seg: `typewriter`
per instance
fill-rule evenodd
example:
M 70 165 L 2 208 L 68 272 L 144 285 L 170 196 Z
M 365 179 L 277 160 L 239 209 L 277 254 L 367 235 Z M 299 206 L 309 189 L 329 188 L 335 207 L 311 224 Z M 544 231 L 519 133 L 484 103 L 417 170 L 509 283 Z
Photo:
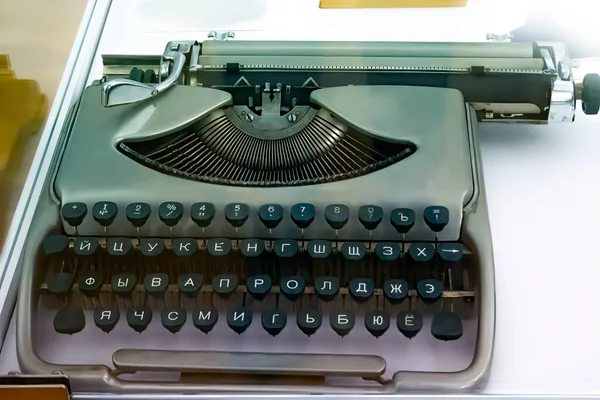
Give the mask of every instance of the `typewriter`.
M 211 40 L 169 42 L 161 56 L 104 55 L 104 73 L 84 90 L 63 133 L 26 239 L 17 311 L 17 351 L 23 373 L 46 375 L 60 370 L 75 392 L 153 395 L 252 392 L 323 394 L 409 393 L 422 391 L 469 392 L 485 388 L 493 354 L 495 322 L 494 259 L 476 131 L 480 123 L 544 124 L 573 121 L 578 104 L 590 115 L 599 112 L 600 76 L 589 74 L 581 85 L 574 80 L 566 48 L 558 43 L 488 43 L 300 42 Z

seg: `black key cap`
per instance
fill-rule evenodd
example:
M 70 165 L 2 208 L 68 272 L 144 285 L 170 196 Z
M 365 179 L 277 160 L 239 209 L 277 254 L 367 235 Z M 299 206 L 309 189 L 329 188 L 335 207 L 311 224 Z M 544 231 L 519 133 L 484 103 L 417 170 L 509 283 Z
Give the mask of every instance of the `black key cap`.
M 383 210 L 381 207 L 373 205 L 365 205 L 360 207 L 359 206 L 358 215 L 359 220 L 364 227 L 368 230 L 372 230 L 376 229 L 381 222 L 383 217 Z
M 94 297 L 99 295 L 101 291 L 103 283 L 103 279 L 102 272 L 99 270 L 92 271 L 90 270 L 78 276 L 78 286 L 80 291 L 85 295 L 89 297 Z
M 73 274 L 64 272 L 52 274 L 48 283 L 48 292 L 52 294 L 58 295 L 62 295 L 67 293 L 71 291 L 74 282 L 74 278 Z
M 424 302 L 428 303 L 432 303 L 438 300 L 442 296 L 443 292 L 443 285 L 441 281 L 434 279 L 426 279 L 418 282 L 417 285 L 417 291 L 418 295 Z
M 129 326 L 137 332 L 140 333 L 147 329 L 152 320 L 152 310 L 147 306 L 141 306 L 133 308 L 127 310 L 127 321 Z
M 343 256 L 346 260 L 353 261 L 359 261 L 365 256 L 366 252 L 366 248 L 364 243 L 360 242 L 346 242 L 342 244 L 341 251 Z
M 94 310 L 94 321 L 96 326 L 106 333 L 110 333 L 116 326 L 119 321 L 120 317 L 120 312 L 118 307 L 111 307 L 107 308 L 98 308 Z
M 457 262 L 461 260 L 463 255 L 463 245 L 460 243 L 440 243 L 438 246 L 438 253 L 441 259 L 447 262 Z
M 73 305 L 69 305 L 60 308 L 54 318 L 54 328 L 57 333 L 71 335 L 82 331 L 85 327 L 85 315 L 82 309 Z
M 84 257 L 93 255 L 99 247 L 99 243 L 97 238 L 85 238 L 79 237 L 75 239 L 73 248 L 76 255 Z
M 260 207 L 258 212 L 260 220 L 264 224 L 266 228 L 270 229 L 274 229 L 279 225 L 283 218 L 283 206 L 276 204 L 268 204 Z
M 363 303 L 367 301 L 373 294 L 374 290 L 374 283 L 372 279 L 364 278 L 354 278 L 350 283 L 348 288 L 351 296 L 355 301 L 359 303 Z
M 298 249 L 298 243 L 296 240 L 283 239 L 274 241 L 273 248 L 275 253 L 278 257 L 285 258 L 293 257 L 297 253 Z
M 270 275 L 255 275 L 247 277 L 246 281 L 246 285 L 248 293 L 255 299 L 259 301 L 262 301 L 270 291 L 272 285 L 272 281 Z
M 144 281 L 144 288 L 147 293 L 156 298 L 163 298 L 168 288 L 169 282 L 169 278 L 168 274 L 164 273 L 150 273 L 145 276 Z
M 201 289 L 203 282 L 203 278 L 202 274 L 198 273 L 188 273 L 178 276 L 178 290 L 188 298 L 195 298 Z
M 145 225 L 150 216 L 151 212 L 151 206 L 147 203 L 139 202 L 129 204 L 126 208 L 126 217 L 128 220 L 134 227 L 139 228 Z
M 172 240 L 173 247 L 173 251 L 176 256 L 191 256 L 195 254 L 198 248 L 197 240 L 190 238 L 177 238 Z
M 379 259 L 383 261 L 394 261 L 402 256 L 402 249 L 398 243 L 390 242 L 382 242 L 377 244 L 375 248 L 375 252 Z
M 423 216 L 426 223 L 432 231 L 437 232 L 442 231 L 449 221 L 449 211 L 446 207 L 440 206 L 431 206 L 426 208 L 425 208 Z
M 432 321 L 431 330 L 432 336 L 439 340 L 448 341 L 458 340 L 463 336 L 463 327 L 461 319 L 456 313 L 449 311 L 442 311 L 435 314 Z
M 408 294 L 408 284 L 406 280 L 400 279 L 391 279 L 385 281 L 383 285 L 384 293 L 386 298 L 393 304 L 399 304 L 407 298 Z
M 108 238 L 107 243 L 107 250 L 110 255 L 117 256 L 122 256 L 126 255 L 131 251 L 132 247 L 132 241 L 128 238 Z
M 243 203 L 230 203 L 225 208 L 225 217 L 228 222 L 235 228 L 240 228 L 248 220 L 249 216 L 250 209 L 248 205 Z
M 191 206 L 190 211 L 192 221 L 200 228 L 205 228 L 209 226 L 215 216 L 215 206 L 211 203 L 202 202 L 200 203 L 196 203 Z
M 208 252 L 213 256 L 224 256 L 228 254 L 232 249 L 232 243 L 230 239 L 224 238 L 216 238 L 214 239 L 209 239 L 206 244 Z
M 282 277 L 280 283 L 280 287 L 281 291 L 287 299 L 291 301 L 295 301 L 299 299 L 303 294 L 305 290 L 305 279 L 301 276 L 288 276 L 286 277 Z
M 340 289 L 339 278 L 332 276 L 325 276 L 323 277 L 317 277 L 314 284 L 315 290 L 320 300 L 327 302 L 332 301 L 338 294 Z
M 392 225 L 398 233 L 403 234 L 407 234 L 415 224 L 415 214 L 414 210 L 406 208 L 398 208 L 391 211 L 390 217 L 390 221 Z
M 135 288 L 137 281 L 137 277 L 133 274 L 117 274 L 112 277 L 111 282 L 111 287 L 113 292 L 119 296 L 125 297 L 129 297 L 132 293 Z
M 291 211 L 291 219 L 300 229 L 304 229 L 308 228 L 315 218 L 316 213 L 315 206 L 311 204 L 305 203 L 299 203 L 292 206 Z
M 308 252 L 311 258 L 315 258 L 319 259 L 322 258 L 326 258 L 330 256 L 332 250 L 332 246 L 331 242 L 324 240 L 312 240 L 308 242 L 307 247 Z
M 349 218 L 349 209 L 347 206 L 339 204 L 333 204 L 325 207 L 325 218 L 330 227 L 336 230 L 342 229 L 344 225 L 348 222 Z
M 161 221 L 169 227 L 173 227 L 178 224 L 181 219 L 183 215 L 183 205 L 178 202 L 164 202 L 159 207 L 159 217 Z
M 144 238 L 140 240 L 140 250 L 143 256 L 149 256 L 153 257 L 161 255 L 164 250 L 165 246 L 164 240 L 160 239 L 156 239 L 150 238 L 146 239 Z
M 435 252 L 433 245 L 425 243 L 412 243 L 409 249 L 409 253 L 413 260 L 420 262 L 426 262 L 432 260 Z
M 79 202 L 71 202 L 63 205 L 61 212 L 63 219 L 71 226 L 76 227 L 81 225 L 88 212 L 86 204 Z
M 187 319 L 187 314 L 186 310 L 181 307 L 175 307 L 173 308 L 166 308 L 162 310 L 161 315 L 161 322 L 163 326 L 173 334 L 179 332 L 184 325 Z
M 69 237 L 63 235 L 53 234 L 46 237 L 43 242 L 42 246 L 43 250 L 46 255 L 59 254 L 66 250 L 69 244 Z
M 107 227 L 111 225 L 115 219 L 118 213 L 118 206 L 113 202 L 104 201 L 106 202 L 101 202 L 95 203 L 92 209 L 92 213 L 94 220 L 102 226 Z
M 269 333 L 273 337 L 277 336 L 285 327 L 287 323 L 287 313 L 282 310 L 275 309 L 271 310 L 264 310 L 261 315 L 261 320 L 263 329 Z
M 235 332 L 239 334 L 243 333 L 252 323 L 252 311 L 248 308 L 241 307 L 237 307 L 228 311 L 227 316 L 227 323 L 230 328 Z
M 397 327 L 400 332 L 406 337 L 410 339 L 414 337 L 421 331 L 423 324 L 423 319 L 421 314 L 417 312 L 400 312 L 397 317 Z
M 299 312 L 297 315 L 297 324 L 299 328 L 302 332 L 308 336 L 315 334 L 322 324 L 322 313 L 318 310 L 311 310 L 304 312 Z
M 240 250 L 245 257 L 257 257 L 261 255 L 264 250 L 264 241 L 260 239 L 246 239 L 240 241 Z
M 213 329 L 216 324 L 218 320 L 218 310 L 214 307 L 209 307 L 207 308 L 198 310 L 193 312 L 192 315 L 193 323 L 195 327 L 207 335 Z
M 349 334 L 354 327 L 355 323 L 355 316 L 353 312 L 350 311 L 336 312 L 330 314 L 330 324 L 332 329 L 339 335 L 343 337 Z
M 378 311 L 370 311 L 365 314 L 365 326 L 368 332 L 375 337 L 378 338 L 384 334 L 389 328 L 390 324 L 390 318 L 388 314 L 384 312 Z
M 220 296 L 224 298 L 228 298 L 236 289 L 239 281 L 237 276 L 232 274 L 226 274 L 224 275 L 216 275 L 213 279 L 213 290 Z

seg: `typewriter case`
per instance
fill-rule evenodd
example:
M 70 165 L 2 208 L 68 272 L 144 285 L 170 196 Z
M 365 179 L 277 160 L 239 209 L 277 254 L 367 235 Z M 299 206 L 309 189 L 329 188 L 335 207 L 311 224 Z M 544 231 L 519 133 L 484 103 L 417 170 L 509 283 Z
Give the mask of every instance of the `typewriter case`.
M 302 57 L 310 46 L 301 44 L 195 42 L 186 56 L 193 64 L 177 83 L 144 99 L 139 93 L 152 84 L 131 82 L 116 73 L 86 88 L 63 135 L 26 239 L 18 303 L 17 346 L 19 362 L 24 373 L 43 374 L 60 371 L 68 376 L 74 392 L 166 395 L 245 392 L 358 394 L 471 391 L 485 387 L 493 353 L 495 314 L 493 251 L 477 139 L 477 123 L 488 118 L 507 118 L 481 108 L 485 100 L 452 86 L 452 78 L 465 74 L 438 68 L 447 84 L 394 84 L 385 80 L 391 75 L 408 79 L 401 69 L 404 56 L 425 57 L 448 47 L 403 44 L 357 45 L 322 44 L 326 55 L 338 46 L 331 58 L 319 56 L 323 64 L 339 62 L 340 76 L 353 76 L 344 50 L 374 63 L 382 50 L 393 51 L 384 61 L 399 68 L 384 72 L 372 67 L 354 81 L 327 79 L 334 66 L 321 66 L 328 72 L 300 69 L 293 71 L 279 69 L 231 70 L 231 62 L 214 62 L 222 68 L 210 68 L 209 58 L 241 56 L 267 59 L 283 49 Z M 339 304 L 357 311 L 355 331 L 342 338 L 331 332 L 299 340 L 294 315 L 307 304 L 331 313 L 331 304 L 322 305 L 316 297 L 310 268 L 302 303 L 287 302 L 276 288 L 271 292 L 289 313 L 286 329 L 296 333 L 273 338 L 259 328 L 236 335 L 228 329 L 224 310 L 213 332 L 206 335 L 193 327 L 191 313 L 184 328 L 174 335 L 160 326 L 160 307 L 149 329 L 139 335 L 126 326 L 124 309 L 137 302 L 166 307 L 142 294 L 129 300 L 114 300 L 121 310 L 121 326 L 107 335 L 95 327 L 91 310 L 108 297 L 88 298 L 77 292 L 77 277 L 68 294 L 57 296 L 48 293 L 48 257 L 43 250 L 43 242 L 51 233 L 70 236 L 66 259 L 76 259 L 72 252 L 75 238 L 98 237 L 100 257 L 51 267 L 77 272 L 77 264 L 106 270 L 102 292 L 110 292 L 110 272 L 139 268 L 138 279 L 149 271 L 139 266 L 115 265 L 105 246 L 111 237 L 131 238 L 133 252 L 138 251 L 141 238 L 164 238 L 166 252 L 173 252 L 175 240 L 183 238 L 198 240 L 198 257 L 208 257 L 202 243 L 208 238 L 230 238 L 239 253 L 239 239 L 258 238 L 268 244 L 281 239 L 297 240 L 301 251 L 309 240 L 326 240 L 333 243 L 333 254 L 341 243 L 356 241 L 367 243 L 367 250 L 379 242 L 397 242 L 410 249 L 411 243 L 461 243 L 466 251 L 460 268 L 469 272 L 460 289 L 444 286 L 444 293 L 436 304 L 423 304 L 422 353 L 410 352 L 421 336 L 409 340 L 397 331 L 393 318 L 387 333 L 378 339 L 367 335 L 361 319 L 368 307 L 387 310 L 393 315 L 420 301 L 413 286 L 402 305 L 388 305 L 381 286 L 374 289 L 375 304 L 354 304 L 347 288 L 341 288 Z M 243 76 L 244 89 L 260 96 L 285 93 L 288 82 L 294 88 L 310 89 L 301 106 L 305 117 L 336 128 L 382 154 L 382 160 L 332 176 L 257 174 L 244 185 L 243 176 L 232 166 L 253 157 L 242 157 L 247 146 L 228 152 L 205 143 L 208 152 L 221 151 L 232 175 L 210 175 L 210 168 L 199 174 L 177 170 L 177 158 L 152 158 L 157 148 L 164 149 L 189 137 L 197 140 L 212 122 L 241 117 L 238 84 Z M 527 79 L 533 86 L 560 89 L 532 45 L 485 44 L 481 45 L 454 44 L 451 53 L 428 63 L 472 57 L 482 53 L 481 62 L 543 65 L 541 69 L 512 75 L 515 79 Z M 115 202 L 120 212 L 106 230 L 88 214 L 76 230 L 61 218 L 61 205 L 84 202 L 90 212 L 96 202 Z M 429 331 L 430 313 L 440 308 L 465 310 L 464 335 L 457 341 L 433 341 Z M 52 331 L 52 319 L 61 304 L 73 303 L 86 310 L 86 328 L 70 336 Z M 552 107 L 569 116 L 573 106 L 564 101 L 542 105 L 517 99 L 515 105 L 488 102 L 489 107 L 521 107 L 532 112 L 513 113 L 520 122 L 543 122 Z M 230 303 L 211 292 L 208 276 L 197 300 L 181 299 L 175 276 L 166 292 L 189 313 L 200 302 L 207 302 L 219 309 Z M 422 218 L 425 207 L 439 205 L 448 207 L 450 219 L 444 229 L 434 235 Z M 404 206 L 416 210 L 415 227 L 402 236 L 390 225 L 390 211 Z M 351 212 L 347 224 L 337 232 L 325 222 L 323 209 L 330 204 L 346 204 Z M 381 206 L 384 217 L 375 230 L 367 231 L 356 218 L 357 209 L 366 203 Z M 280 203 L 285 211 L 281 224 L 271 230 L 260 224 L 257 212 L 263 204 Z M 146 224 L 139 231 L 127 220 L 124 212 L 130 202 L 150 203 L 152 211 Z M 310 227 L 301 230 L 290 220 L 290 206 L 301 203 L 315 204 L 315 218 Z M 201 229 L 190 217 L 190 206 L 198 201 L 214 203 L 216 211 L 211 225 Z M 240 201 L 250 206 L 249 220 L 237 229 L 224 219 L 223 207 Z M 185 211 L 179 223 L 170 228 L 157 214 L 160 203 L 179 202 Z M 158 268 L 206 272 L 203 259 L 181 261 L 175 257 Z M 244 261 L 239 264 L 212 267 L 241 275 L 235 294 L 246 304 Z M 467 362 L 418 369 L 420 353 L 426 358 L 460 359 Z M 131 101 L 111 105 L 111 80 L 126 91 L 112 97 Z M 282 149 L 275 147 L 267 161 L 271 166 L 300 159 L 273 157 Z M 291 133 L 288 125 L 275 140 L 282 140 L 303 132 L 300 128 Z M 260 302 L 250 302 L 255 315 L 253 324 L 260 325 Z M 488 73 L 488 79 L 502 78 L 502 67 Z M 325 313 L 320 331 L 330 330 Z M 408 72 L 422 78 L 422 69 Z M 296 154 L 308 156 L 309 151 L 301 148 Z M 270 85 L 256 78 L 269 76 Z M 167 69 L 163 82 L 174 74 Z M 141 280 L 134 291 L 144 291 Z

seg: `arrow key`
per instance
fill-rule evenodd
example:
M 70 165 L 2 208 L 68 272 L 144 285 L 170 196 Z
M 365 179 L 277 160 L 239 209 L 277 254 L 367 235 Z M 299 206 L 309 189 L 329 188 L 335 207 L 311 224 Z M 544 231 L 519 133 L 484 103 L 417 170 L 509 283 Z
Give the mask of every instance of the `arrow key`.
M 460 243 L 440 243 L 438 246 L 438 253 L 441 259 L 448 262 L 457 262 L 461 260 L 463 255 L 463 245 Z

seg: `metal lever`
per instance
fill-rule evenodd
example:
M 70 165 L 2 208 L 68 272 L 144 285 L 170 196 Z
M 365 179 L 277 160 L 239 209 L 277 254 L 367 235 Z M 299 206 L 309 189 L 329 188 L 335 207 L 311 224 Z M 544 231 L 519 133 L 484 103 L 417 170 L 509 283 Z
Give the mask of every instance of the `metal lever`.
M 349 355 L 303 354 L 248 353 L 237 353 L 210 351 L 180 351 L 123 349 L 116 351 L 113 355 L 113 363 L 118 370 L 123 373 L 134 373 L 140 371 L 176 371 L 199 372 L 221 372 L 247 374 L 301 375 L 320 376 L 348 376 L 379 380 L 385 371 L 386 365 L 384 358 L 376 356 Z
M 187 56 L 191 51 L 192 47 L 198 43 L 190 40 L 190 42 L 169 42 L 166 47 L 160 69 L 161 77 L 165 71 L 168 75 L 165 80 L 156 85 L 143 83 L 128 79 L 117 79 L 105 82 L 102 87 L 101 103 L 105 107 L 127 104 L 142 101 L 157 95 L 169 89 L 177 84 L 181 76 L 187 61 Z M 168 74 L 169 69 L 172 71 Z

